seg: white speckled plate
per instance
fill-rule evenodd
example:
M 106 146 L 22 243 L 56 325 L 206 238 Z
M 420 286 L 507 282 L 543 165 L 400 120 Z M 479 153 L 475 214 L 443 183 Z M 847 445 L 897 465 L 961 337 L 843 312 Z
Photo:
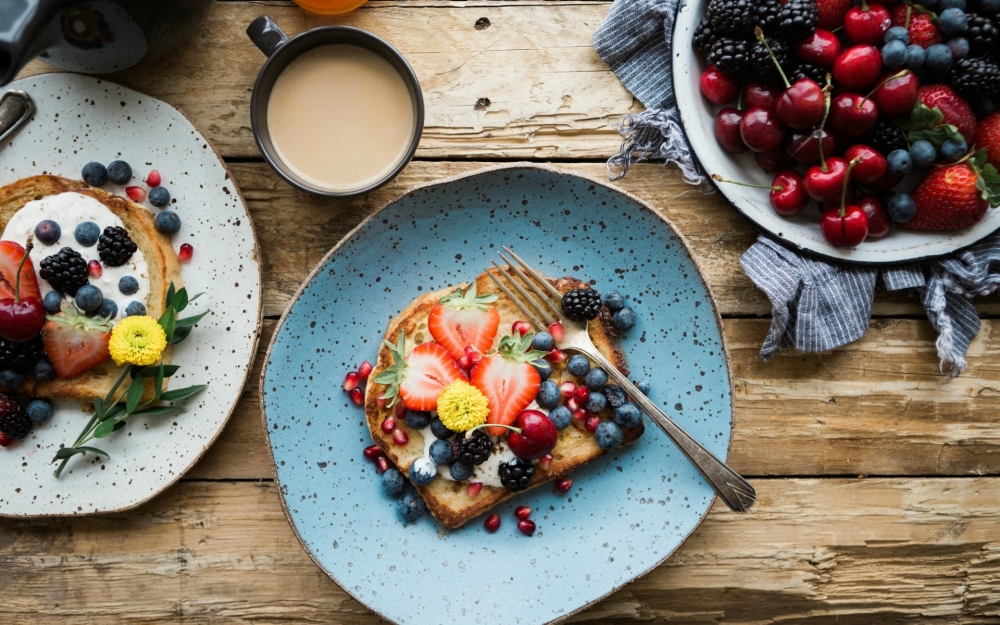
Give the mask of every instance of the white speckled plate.
M 150 169 L 159 169 L 175 203 L 171 207 L 182 218 L 182 228 L 173 238 L 175 249 L 185 242 L 195 247 L 193 261 L 183 266 L 182 279 L 191 294 L 205 292 L 184 314 L 193 314 L 210 308 L 212 312 L 174 352 L 173 362 L 182 367 L 171 383 L 176 387 L 207 382 L 209 389 L 188 401 L 185 412 L 139 419 L 96 445 L 111 454 L 111 460 L 90 456 L 73 458 L 59 481 L 53 477 L 51 459 L 61 443 L 72 443 L 88 418 L 77 403 L 59 402 L 53 419 L 10 447 L 0 449 L 0 516 L 57 516 L 119 511 L 135 507 L 166 489 L 197 461 L 220 433 L 239 398 L 251 364 L 259 333 L 261 309 L 261 280 L 258 251 L 249 214 L 222 161 L 195 127 L 180 112 L 164 102 L 107 81 L 73 74 L 55 73 L 14 81 L 7 88 L 27 91 L 38 109 L 33 119 L 0 147 L 0 186 L 27 176 L 48 173 L 78 179 L 83 165 L 91 160 L 106 163 L 121 159 L 132 164 L 135 180 L 141 181 Z M 119 193 L 124 190 L 109 183 L 104 189 Z

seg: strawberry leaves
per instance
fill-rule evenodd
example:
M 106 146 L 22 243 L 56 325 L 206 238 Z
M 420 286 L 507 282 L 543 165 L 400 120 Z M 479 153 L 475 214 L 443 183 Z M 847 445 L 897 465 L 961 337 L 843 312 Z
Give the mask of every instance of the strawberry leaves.
M 987 162 L 987 154 L 985 149 L 980 149 L 970 160 L 970 165 L 977 175 L 976 188 L 980 193 L 980 197 L 988 203 L 992 207 L 1000 206 L 1000 175 L 992 164 Z
M 403 380 L 406 367 L 405 356 L 405 339 L 404 332 L 400 328 L 396 345 L 387 340 L 383 343 L 390 351 L 394 364 L 374 377 L 373 381 L 378 384 L 389 385 L 380 399 L 390 400 L 387 406 L 392 408 L 399 399 L 399 385 Z
M 904 130 L 908 131 L 907 140 L 911 144 L 919 140 L 926 140 L 939 149 L 946 140 L 951 139 L 957 142 L 964 141 L 964 137 L 957 127 L 951 124 L 944 123 L 944 114 L 938 106 L 931 108 L 918 101 L 914 105 L 908 118 L 900 118 L 895 120 L 897 125 Z
M 483 311 L 487 310 L 487 304 L 495 302 L 499 297 L 497 294 L 477 295 L 477 285 L 474 283 L 463 292 L 461 288 L 459 288 L 444 297 L 440 298 L 439 303 L 446 306 L 460 310 L 473 308 Z

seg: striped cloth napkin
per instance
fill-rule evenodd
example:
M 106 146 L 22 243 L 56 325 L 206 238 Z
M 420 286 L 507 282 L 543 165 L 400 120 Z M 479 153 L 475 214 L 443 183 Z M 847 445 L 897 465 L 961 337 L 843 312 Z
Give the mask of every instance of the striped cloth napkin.
M 930 321 L 939 334 L 936 344 L 942 371 L 957 376 L 966 366 L 965 353 L 981 325 L 971 297 L 992 294 L 1000 285 L 1000 234 L 995 234 L 973 246 L 944 259 L 916 265 L 890 268 L 873 268 L 833 264 L 805 257 L 762 235 L 742 256 L 741 265 L 750 278 L 772 303 L 773 321 L 760 353 L 765 362 L 787 346 L 810 353 L 829 350 L 859 339 L 869 326 L 873 300 L 879 279 L 889 291 L 908 290 L 921 300 Z M 681 127 L 674 99 L 670 61 L 671 39 L 678 0 L 615 0 L 610 12 L 593 36 L 594 48 L 632 94 L 644 104 L 646 111 L 623 118 L 618 126 L 625 138 L 620 151 L 607 161 L 610 180 L 622 179 L 633 162 L 662 159 L 678 166 L 685 181 L 710 194 L 713 190 L 695 159 Z

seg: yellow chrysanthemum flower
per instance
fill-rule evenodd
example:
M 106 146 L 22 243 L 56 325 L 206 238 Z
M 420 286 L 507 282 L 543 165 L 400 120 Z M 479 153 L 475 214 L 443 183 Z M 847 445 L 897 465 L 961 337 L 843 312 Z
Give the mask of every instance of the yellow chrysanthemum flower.
M 444 389 L 439 395 L 437 408 L 438 416 L 444 425 L 449 429 L 456 432 L 464 432 L 485 423 L 489 412 L 487 397 L 476 387 L 462 380 L 456 380 Z
M 157 321 L 148 316 L 129 316 L 120 321 L 112 330 L 109 346 L 110 353 L 116 364 L 120 366 L 126 363 L 141 366 L 156 364 L 167 344 L 165 332 Z

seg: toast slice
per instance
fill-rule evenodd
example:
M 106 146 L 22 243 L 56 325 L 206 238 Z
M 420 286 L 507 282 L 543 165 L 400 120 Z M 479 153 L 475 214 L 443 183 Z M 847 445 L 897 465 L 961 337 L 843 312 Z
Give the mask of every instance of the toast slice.
M 467 493 L 468 483 L 451 481 L 439 477 L 426 487 L 416 487 L 433 517 L 445 528 L 456 528 L 517 494 L 505 488 L 484 485 L 479 495 L 472 499 Z M 367 423 L 373 439 L 403 474 L 407 475 L 410 464 L 424 454 L 423 433 L 410 428 L 400 419 L 396 426 L 403 428 L 410 437 L 410 442 L 402 447 L 394 445 L 391 435 L 384 434 L 380 426 L 383 420 L 394 413 L 394 408 L 379 407 L 377 401 L 387 387 L 373 382 L 374 378 L 393 363 L 389 348 L 382 344 L 366 390 L 365 407 Z M 536 474 L 529 488 L 534 488 L 565 475 L 607 453 L 596 444 L 593 436 L 575 421 L 559 433 L 558 443 L 552 453 L 554 459 L 546 470 L 536 464 Z M 390 322 L 384 338 L 394 342 L 401 328 L 404 332 L 408 351 L 418 344 L 432 339 L 427 329 L 427 317 L 440 298 L 454 291 L 454 287 L 420 296 Z M 524 316 L 509 299 L 498 290 L 490 277 L 484 273 L 475 278 L 478 294 L 496 294 L 500 297 L 494 304 L 500 315 L 500 329 L 493 345 L 494 350 L 503 334 L 508 334 L 514 321 Z M 603 321 L 590 323 L 590 336 L 597 349 L 621 371 L 627 374 L 625 355 L 613 340 L 614 332 Z M 562 293 L 587 285 L 571 276 L 549 281 Z M 574 379 L 561 364 L 554 364 L 551 379 L 557 383 Z M 643 433 L 641 424 L 634 428 L 624 428 L 624 444 L 631 444 Z M 610 409 L 601 414 L 602 419 L 610 419 Z
M 85 182 L 49 175 L 41 175 L 22 179 L 0 188 L 0 233 L 5 228 L 14 214 L 30 201 L 66 192 L 75 192 L 95 199 L 103 204 L 123 222 L 124 227 L 145 257 L 149 272 L 149 297 L 146 303 L 147 314 L 155 319 L 164 312 L 166 293 L 172 281 L 178 289 L 182 286 L 180 278 L 180 265 L 169 239 L 156 229 L 153 217 L 147 209 L 126 199 L 89 186 Z M 122 370 L 110 359 L 100 365 L 72 379 L 56 379 L 46 382 L 35 382 L 29 375 L 19 391 L 25 395 L 58 399 L 73 399 L 86 401 L 105 396 Z M 171 348 L 167 347 L 162 360 L 169 363 Z

